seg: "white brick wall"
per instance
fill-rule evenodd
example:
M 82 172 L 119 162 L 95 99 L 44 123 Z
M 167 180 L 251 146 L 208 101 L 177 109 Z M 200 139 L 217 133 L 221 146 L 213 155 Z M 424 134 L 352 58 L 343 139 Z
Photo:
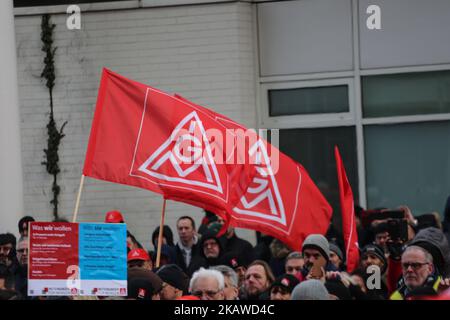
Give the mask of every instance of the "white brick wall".
M 65 28 L 66 14 L 52 15 L 52 21 L 57 25 L 55 30 L 56 60 L 56 85 L 54 91 L 55 116 L 59 125 L 68 120 L 60 151 L 62 173 L 59 177 L 61 186 L 60 211 L 62 216 L 71 219 L 73 211 L 86 149 L 102 67 L 107 67 L 128 77 L 168 92 L 175 92 L 226 115 L 250 127 L 256 126 L 255 72 L 252 5 L 245 3 L 232 3 L 161 8 L 149 8 L 103 12 L 87 12 L 82 14 L 82 30 L 70 31 Z M 51 178 L 41 164 L 47 137 L 46 130 L 49 108 L 49 96 L 40 74 L 43 67 L 40 34 L 41 15 L 33 16 L 17 16 L 15 20 L 18 58 L 24 181 L 25 213 L 44 220 L 51 219 Z M 116 209 L 123 212 L 130 229 L 144 245 L 149 246 L 152 231 L 158 226 L 162 200 L 160 196 L 144 190 L 86 178 L 85 185 L 80 204 L 79 221 L 103 221 L 105 211 Z M 166 223 L 174 227 L 177 217 L 185 214 L 194 216 L 198 224 L 203 214 L 201 210 L 184 204 L 169 201 L 166 208 Z M 252 232 L 237 232 L 252 241 Z

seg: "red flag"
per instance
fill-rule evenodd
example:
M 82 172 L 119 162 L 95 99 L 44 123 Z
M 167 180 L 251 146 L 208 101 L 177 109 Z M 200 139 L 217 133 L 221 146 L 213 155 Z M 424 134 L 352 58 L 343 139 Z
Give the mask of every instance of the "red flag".
M 99 179 L 143 188 L 162 194 L 166 198 L 180 201 L 209 210 L 226 218 L 226 214 L 237 202 L 248 186 L 255 172 L 248 164 L 228 164 L 223 160 L 226 156 L 225 138 L 227 134 L 225 127 L 207 112 L 172 96 L 143 84 L 131 80 L 105 69 L 103 73 L 83 171 L 84 175 Z
M 238 204 L 230 211 L 229 224 L 235 226 L 260 231 L 275 237 L 295 250 L 300 250 L 304 239 L 310 234 L 325 234 L 329 226 L 332 210 L 329 204 L 315 185 L 304 168 L 260 137 L 253 131 L 249 130 L 230 119 L 209 110 L 216 119 L 235 132 L 238 145 L 242 147 L 242 141 L 249 140 L 245 144 L 245 152 L 251 164 L 256 167 L 256 174 L 246 193 L 241 198 Z M 199 109 L 203 107 L 196 105 Z
M 335 153 L 340 199 L 342 218 L 344 241 L 346 248 L 345 250 L 347 262 L 347 271 L 351 272 L 358 267 L 359 260 L 358 235 L 357 234 L 354 207 L 354 200 L 353 195 L 345 170 L 338 148 L 335 145 Z
M 231 225 L 261 231 L 277 238 L 296 250 L 300 250 L 304 238 L 311 233 L 324 234 L 328 228 L 331 215 L 331 207 L 314 184 L 304 168 L 262 139 L 253 131 L 247 129 L 228 118 L 176 96 L 172 96 L 143 84 L 125 78 L 106 69 L 103 74 L 83 172 L 86 176 L 142 188 L 163 194 L 165 198 L 181 201 L 203 208 L 220 215 Z

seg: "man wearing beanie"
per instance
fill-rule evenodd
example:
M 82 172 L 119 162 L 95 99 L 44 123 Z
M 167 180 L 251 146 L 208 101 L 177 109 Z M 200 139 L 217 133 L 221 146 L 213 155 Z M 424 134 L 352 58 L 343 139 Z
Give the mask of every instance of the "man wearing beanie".
M 290 274 L 283 274 L 274 281 L 270 289 L 270 300 L 291 300 L 291 294 L 296 285 L 299 284 L 299 280 L 294 276 Z
M 163 282 L 162 285 L 162 289 L 160 293 L 161 300 L 175 300 L 183 295 L 188 289 L 188 284 L 189 278 L 177 265 L 173 264 L 165 265 L 158 270 L 156 274 L 160 277 Z
M 162 287 L 162 281 L 159 276 L 152 272 L 143 268 L 135 267 L 128 269 L 128 292 L 129 298 L 137 299 L 154 300 L 159 300 L 160 296 L 159 294 Z
M 159 276 L 158 276 L 152 271 L 138 264 L 131 263 L 133 264 L 129 264 L 127 272 L 128 276 L 128 282 L 132 279 L 141 278 L 148 279 L 151 283 L 154 290 L 155 295 L 158 295 L 159 299 L 159 293 L 162 287 L 162 281 Z M 144 259 L 149 259 L 148 255 L 145 250 L 137 250 L 137 251 L 133 249 L 129 254 L 128 259 L 129 263 L 131 261 L 136 261 L 137 256 L 143 256 L 140 258 Z M 142 260 L 138 261 L 142 263 Z
M 244 258 L 243 258 L 241 254 L 233 252 L 226 252 L 221 258 L 220 265 L 225 265 L 230 267 L 235 271 L 238 276 L 238 287 L 240 288 L 242 287 L 245 280 L 245 274 L 247 270 L 247 265 Z
M 320 279 L 326 276 L 325 275 L 324 272 L 331 271 L 338 271 L 336 267 L 331 263 L 329 259 L 330 249 L 328 240 L 322 235 L 318 234 L 310 234 L 304 241 L 302 245 L 302 252 L 304 259 L 304 265 L 302 269 L 301 273 L 298 278 L 302 281 L 309 279 Z
M 375 244 L 368 244 L 362 249 L 361 254 L 360 263 L 365 276 L 364 275 L 364 280 L 367 284 L 367 280 L 375 273 L 368 267 L 375 266 L 380 269 L 380 276 L 384 276 L 388 267 L 388 262 L 384 252 L 383 248 Z M 381 299 L 383 300 L 388 298 L 388 288 L 385 279 L 380 279 L 380 287 L 378 288 L 369 289 L 367 293 L 370 299 Z
M 369 244 L 364 247 L 361 252 L 361 264 L 364 270 L 365 270 L 370 266 L 375 265 L 379 267 L 382 275 L 383 274 L 384 274 L 387 269 L 387 260 L 383 250 L 382 247 L 379 246 L 375 244 Z
M 154 287 L 152 282 L 149 278 L 143 277 L 133 277 L 128 279 L 128 294 L 127 299 L 132 300 L 159 300 L 159 297 Z
M 324 284 L 320 281 L 315 279 L 310 279 L 312 280 L 307 280 L 302 282 L 295 287 L 292 293 L 291 300 L 330 300 L 329 294 Z
M 334 243 L 330 243 L 330 253 L 329 258 L 331 262 L 339 271 L 343 271 L 344 269 L 344 258 L 342 250 L 335 244 Z

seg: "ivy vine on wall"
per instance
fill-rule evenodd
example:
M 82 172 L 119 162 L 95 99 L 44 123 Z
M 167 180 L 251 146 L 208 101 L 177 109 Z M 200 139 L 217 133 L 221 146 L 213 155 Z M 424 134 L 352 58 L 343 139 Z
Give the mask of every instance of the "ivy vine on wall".
M 60 172 L 59 161 L 59 154 L 58 154 L 60 143 L 64 136 L 63 130 L 67 123 L 67 121 L 58 129 L 54 116 L 53 93 L 56 78 L 55 73 L 54 57 L 57 48 L 53 46 L 53 32 L 55 25 L 50 22 L 50 14 L 46 14 L 42 16 L 41 29 L 41 40 L 43 44 L 42 49 L 45 53 L 44 64 L 44 68 L 41 75 L 46 81 L 46 87 L 48 88 L 50 101 L 50 108 L 49 121 L 46 127 L 48 135 L 47 145 L 47 149 L 44 149 L 44 160 L 41 164 L 45 166 L 48 173 L 53 176 L 52 190 L 53 196 L 52 200 L 50 202 L 53 206 L 53 216 L 56 221 L 58 218 L 58 197 L 60 193 L 60 187 L 57 182 L 57 177 Z

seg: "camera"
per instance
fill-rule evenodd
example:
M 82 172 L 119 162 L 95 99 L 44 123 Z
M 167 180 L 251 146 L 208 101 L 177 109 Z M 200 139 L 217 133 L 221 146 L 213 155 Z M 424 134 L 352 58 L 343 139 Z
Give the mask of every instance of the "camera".
M 361 221 L 364 228 L 370 227 L 371 223 L 376 220 L 398 219 L 403 219 L 404 217 L 404 212 L 400 210 L 366 210 L 361 213 Z
M 406 219 L 389 219 L 384 223 L 386 224 L 386 228 L 391 240 L 395 242 L 399 242 L 400 241 L 404 243 L 407 242 L 408 238 L 408 224 Z

